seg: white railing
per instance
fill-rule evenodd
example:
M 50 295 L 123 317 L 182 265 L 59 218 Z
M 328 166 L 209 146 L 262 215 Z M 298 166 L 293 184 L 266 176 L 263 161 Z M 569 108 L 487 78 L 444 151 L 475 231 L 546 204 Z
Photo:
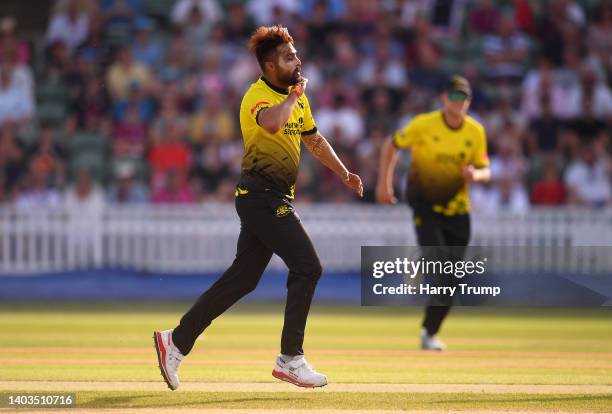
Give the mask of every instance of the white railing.
M 11 206 L 0 206 L 0 273 L 16 275 L 100 267 L 118 267 L 161 272 L 217 272 L 227 267 L 233 259 L 239 227 L 237 216 L 232 205 L 209 204 L 202 206 L 107 206 L 102 215 L 88 222 L 84 231 L 83 222 L 76 223 L 66 211 L 32 212 L 18 212 Z M 314 241 L 326 271 L 358 271 L 360 264 L 360 247 L 364 245 L 415 245 L 415 240 L 409 208 L 403 206 L 385 207 L 370 205 L 298 205 L 297 210 Z M 535 210 L 520 216 L 500 212 L 497 216 L 473 216 L 472 245 L 493 246 L 491 245 L 568 247 L 589 245 L 612 246 L 612 212 L 608 210 L 555 209 L 551 210 Z M 556 263 L 563 259 L 563 266 L 567 266 L 567 258 L 556 254 L 549 257 L 533 257 L 534 261 L 548 260 Z M 599 267 L 612 266 L 609 256 L 598 259 Z M 275 256 L 270 267 L 280 269 L 285 268 L 281 260 Z

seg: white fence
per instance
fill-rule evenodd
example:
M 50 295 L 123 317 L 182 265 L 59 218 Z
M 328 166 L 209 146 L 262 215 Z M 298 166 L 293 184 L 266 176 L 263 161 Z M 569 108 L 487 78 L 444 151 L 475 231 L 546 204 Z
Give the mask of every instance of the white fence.
M 97 267 L 120 267 L 162 272 L 209 272 L 223 270 L 233 261 L 239 225 L 233 205 L 208 204 L 203 206 L 131 206 L 127 207 L 107 206 L 102 215 L 84 222 L 75 220 L 66 212 L 18 212 L 11 206 L 0 206 L 0 273 L 14 275 Z M 410 210 L 404 206 L 385 207 L 372 205 L 298 205 L 297 210 L 314 241 L 326 271 L 358 271 L 360 264 L 360 247 L 364 245 L 415 245 Z M 548 246 L 570 252 L 572 246 L 612 246 L 612 210 L 555 209 L 551 210 L 535 210 L 526 215 L 516 216 L 501 212 L 494 216 L 473 216 L 472 245 Z M 568 266 L 568 258 L 558 254 L 551 258 L 533 257 L 533 261 L 550 260 Z M 612 259 L 602 249 L 597 266 L 607 269 Z M 282 262 L 276 256 L 270 266 L 283 269 Z M 578 263 L 581 259 L 569 260 Z

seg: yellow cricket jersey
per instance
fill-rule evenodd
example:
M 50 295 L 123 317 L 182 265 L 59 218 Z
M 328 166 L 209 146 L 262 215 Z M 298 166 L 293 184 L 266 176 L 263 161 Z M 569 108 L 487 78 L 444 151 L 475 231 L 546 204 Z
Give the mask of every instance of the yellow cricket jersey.
M 467 183 L 462 174 L 463 166 L 472 165 L 476 168 L 488 167 L 489 163 L 486 138 L 484 127 L 470 116 L 466 116 L 462 125 L 455 130 L 447 124 L 440 110 L 429 113 L 418 115 L 405 126 L 394 134 L 393 141 L 398 149 L 411 149 L 412 161 L 408 181 L 408 200 L 412 203 L 430 205 L 433 211 L 447 215 L 465 214 L 470 211 L 470 206 Z
M 258 125 L 258 116 L 262 109 L 282 103 L 287 97 L 288 91 L 271 84 L 263 77 L 251 85 L 242 100 L 240 111 L 240 122 L 244 143 L 244 154 L 242 162 L 242 171 L 249 174 L 253 174 L 261 177 L 276 189 L 292 200 L 300 160 L 301 136 L 315 133 L 317 130 L 306 95 L 302 95 L 297 101 L 289 118 L 285 125 L 275 134 L 271 134 Z

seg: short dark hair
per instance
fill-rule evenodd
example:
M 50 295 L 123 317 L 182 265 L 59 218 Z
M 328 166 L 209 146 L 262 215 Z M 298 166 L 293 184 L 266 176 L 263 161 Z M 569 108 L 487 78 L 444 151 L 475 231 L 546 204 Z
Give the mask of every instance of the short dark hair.
M 275 50 L 277 46 L 286 43 L 293 44 L 293 39 L 286 28 L 281 25 L 277 25 L 268 27 L 262 26 L 255 30 L 248 43 L 249 48 L 255 55 L 263 72 L 264 68 L 264 62 L 270 61 L 271 55 Z

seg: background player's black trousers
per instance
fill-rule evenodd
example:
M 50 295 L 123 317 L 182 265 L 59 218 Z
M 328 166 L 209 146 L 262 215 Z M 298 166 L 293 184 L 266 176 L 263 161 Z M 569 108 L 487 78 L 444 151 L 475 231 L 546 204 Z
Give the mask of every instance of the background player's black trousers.
M 284 200 L 270 194 L 249 194 L 236 197 L 236 209 L 241 221 L 241 229 L 237 245 L 237 252 L 234 262 L 216 282 L 205 292 L 199 298 L 188 312 L 181 318 L 180 323 L 173 332 L 173 341 L 183 355 L 187 355 L 191 350 L 196 339 L 212 321 L 245 295 L 255 289 L 273 253 L 281 257 L 289 269 L 284 324 L 281 341 L 281 353 L 287 355 L 302 355 L 305 326 L 315 287 L 322 271 L 318 256 L 309 237 L 290 204 Z
M 463 260 L 470 237 L 470 218 L 469 214 L 449 216 L 433 212 L 430 208 L 414 209 L 415 228 L 419 245 L 422 246 L 422 252 L 426 260 L 457 261 Z M 423 324 L 429 335 L 435 335 L 439 330 L 452 305 L 452 296 L 441 294 L 439 295 L 432 295 L 428 304 L 425 309 L 425 314 Z M 445 276 L 435 275 L 438 286 L 457 286 L 458 282 L 457 278 L 453 276 Z

